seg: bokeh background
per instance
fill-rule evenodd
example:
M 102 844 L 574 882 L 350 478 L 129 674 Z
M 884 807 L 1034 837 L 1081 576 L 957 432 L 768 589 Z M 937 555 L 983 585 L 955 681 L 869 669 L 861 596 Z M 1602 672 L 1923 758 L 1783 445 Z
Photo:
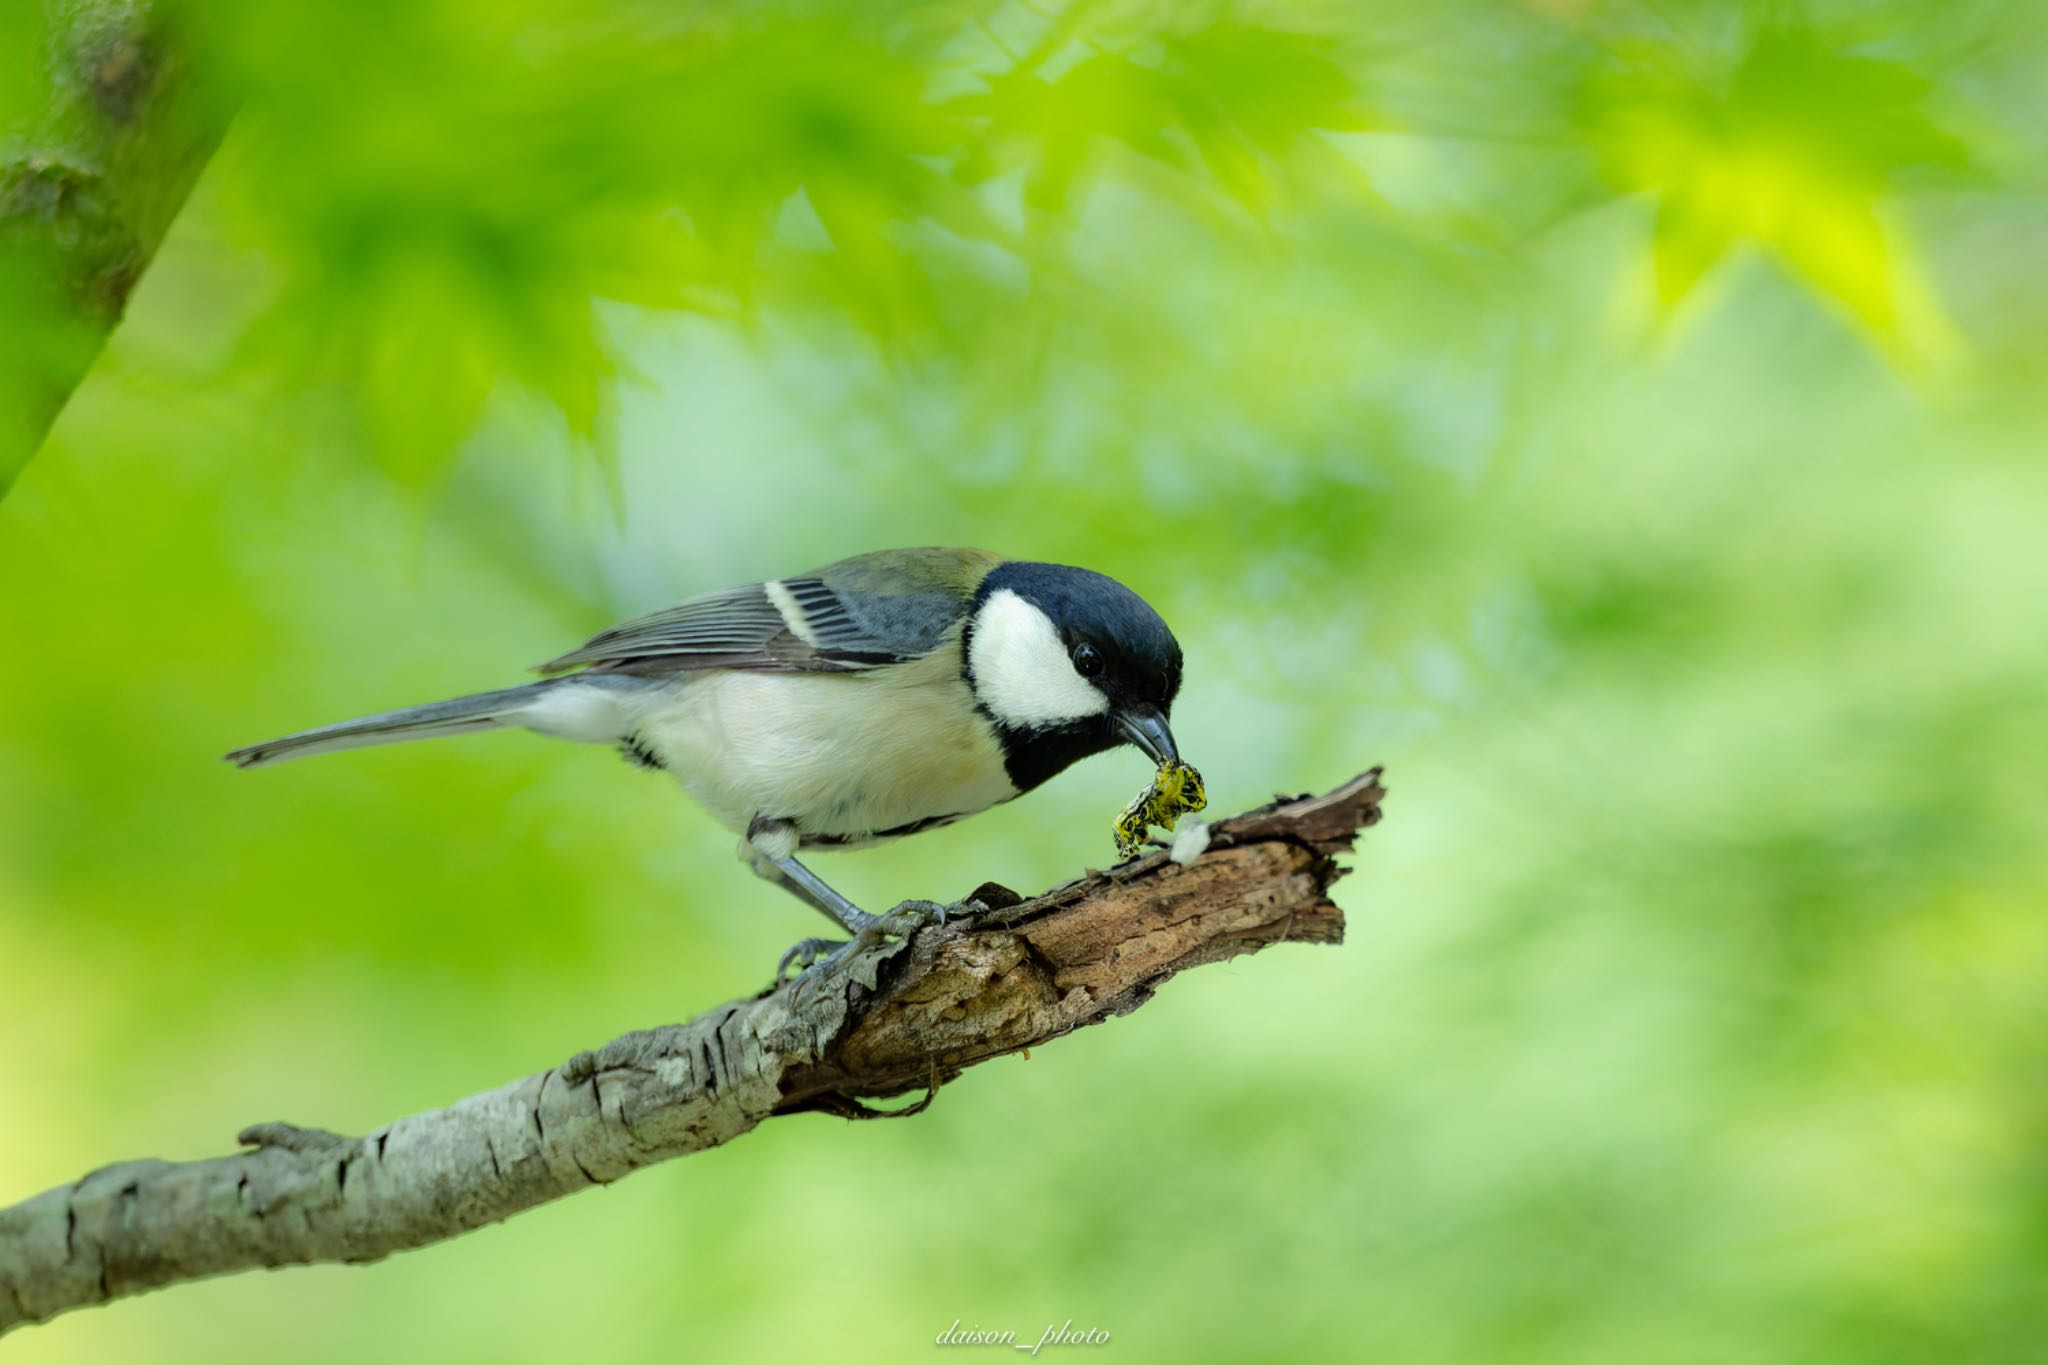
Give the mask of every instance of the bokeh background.
M 24 1197 L 115 1158 L 218 1154 L 241 1123 L 277 1117 L 359 1132 L 752 989 L 812 917 L 742 871 L 724 834 L 668 784 L 605 753 L 504 734 L 235 773 L 224 749 L 363 711 L 497 685 L 631 611 L 888 544 L 971 543 L 1116 573 L 1162 608 L 1190 659 L 1177 729 L 1224 811 L 1386 763 L 1391 800 L 1341 890 L 1350 942 L 1202 969 L 1132 1017 L 971 1073 L 914 1122 L 776 1121 L 735 1144 L 383 1265 L 241 1276 L 73 1315 L 6 1341 L 10 1362 L 920 1357 L 945 1327 L 1101 1326 L 1117 1359 L 1459 1362 L 2034 1361 L 2048 1348 L 2048 631 L 2048 8 L 1983 0 L 928 3 L 690 6 L 611 0 L 208 0 L 191 40 L 243 106 L 99 365 L 0 509 L 0 1200 Z M 1107 820 L 1146 776 L 1127 751 L 968 824 L 820 866 L 858 901 L 959 894 L 988 877 L 1030 891 L 1110 856 Z M 8 42 L 33 42 L 38 10 L 11 5 Z

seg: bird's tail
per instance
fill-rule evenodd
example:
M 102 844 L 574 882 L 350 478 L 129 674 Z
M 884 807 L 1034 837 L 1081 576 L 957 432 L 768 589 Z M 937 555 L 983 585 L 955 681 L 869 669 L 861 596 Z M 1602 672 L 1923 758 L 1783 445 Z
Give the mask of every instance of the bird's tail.
M 556 682 L 546 681 L 390 711 L 320 727 L 239 749 L 224 757 L 244 769 L 313 754 L 499 728 L 518 723 L 514 718 L 533 706 Z

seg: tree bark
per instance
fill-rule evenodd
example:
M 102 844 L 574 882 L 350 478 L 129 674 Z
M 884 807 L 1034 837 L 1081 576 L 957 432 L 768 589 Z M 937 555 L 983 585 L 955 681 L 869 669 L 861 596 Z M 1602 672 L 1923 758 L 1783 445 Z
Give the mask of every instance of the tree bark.
M 0 498 L 28 462 L 123 313 L 131 292 L 226 128 L 230 107 L 196 71 L 170 0 L 45 0 L 29 24 L 45 40 L 34 100 L 0 114 Z
M 1340 943 L 1344 920 L 1326 893 L 1342 871 L 1334 861 L 1380 813 L 1377 768 L 1320 797 L 1285 799 L 1210 826 L 1206 851 L 1155 852 L 1024 901 L 992 884 L 974 894 L 980 911 L 853 954 L 835 966 L 676 1025 L 632 1033 L 532 1076 L 355 1138 L 274 1122 L 242 1131 L 249 1152 L 194 1162 L 124 1161 L 0 1211 L 0 1331 L 169 1284 L 247 1269 L 319 1262 L 365 1262 L 458 1235 L 543 1203 L 736 1138 L 770 1117 L 810 1110 L 860 1117 L 884 1116 L 861 1102 L 923 1088 L 925 1097 L 891 1116 L 919 1112 L 962 1069 L 1136 1009 L 1177 972 L 1284 942 Z

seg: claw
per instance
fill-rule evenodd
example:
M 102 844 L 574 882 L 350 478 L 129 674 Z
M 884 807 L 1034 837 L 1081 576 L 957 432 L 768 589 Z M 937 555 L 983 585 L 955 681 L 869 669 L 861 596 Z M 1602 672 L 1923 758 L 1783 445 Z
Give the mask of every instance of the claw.
M 822 961 L 829 961 L 836 953 L 851 945 L 849 941 L 813 937 L 801 940 L 784 953 L 778 963 L 771 987 L 780 985 L 794 964 L 801 972 Z
M 905 924 L 911 931 L 928 923 L 944 925 L 957 907 L 926 900 L 909 900 L 902 903 L 883 919 L 887 922 Z
M 961 912 L 962 907 L 921 900 L 901 902 L 890 914 L 871 917 L 851 939 L 806 938 L 789 948 L 779 960 L 770 988 L 780 987 L 793 966 L 797 968 L 799 981 L 815 973 L 823 974 L 855 950 L 876 946 L 892 938 L 905 938 L 928 924 L 943 924 Z

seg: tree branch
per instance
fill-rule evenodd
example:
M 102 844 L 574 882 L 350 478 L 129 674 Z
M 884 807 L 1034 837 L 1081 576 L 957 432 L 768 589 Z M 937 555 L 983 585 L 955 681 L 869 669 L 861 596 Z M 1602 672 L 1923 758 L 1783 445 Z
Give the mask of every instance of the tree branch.
M 1322 796 L 1283 800 L 1211 826 L 1208 848 L 1182 866 L 1160 851 L 1025 900 L 988 885 L 973 896 L 986 908 L 967 924 L 957 919 L 857 953 L 827 972 L 716 1008 L 687 1023 L 632 1033 L 533 1076 L 355 1138 L 273 1122 L 239 1135 L 254 1151 L 186 1164 L 144 1159 L 109 1166 L 0 1212 L 0 1331 L 157 1287 L 241 1270 L 313 1262 L 365 1262 L 458 1235 L 540 1204 L 727 1141 L 774 1116 L 809 1110 L 879 1117 L 861 1101 L 925 1089 L 914 1113 L 964 1068 L 1136 1009 L 1179 971 L 1283 942 L 1339 943 L 1344 919 L 1326 895 L 1357 832 L 1379 819 L 1378 768 Z
M 125 309 L 129 295 L 226 129 L 230 107 L 194 70 L 170 0 L 44 0 L 42 19 L 48 26 L 43 77 L 27 117 L 17 126 L 0 126 L 0 365 L 0 497 L 30 459 Z

